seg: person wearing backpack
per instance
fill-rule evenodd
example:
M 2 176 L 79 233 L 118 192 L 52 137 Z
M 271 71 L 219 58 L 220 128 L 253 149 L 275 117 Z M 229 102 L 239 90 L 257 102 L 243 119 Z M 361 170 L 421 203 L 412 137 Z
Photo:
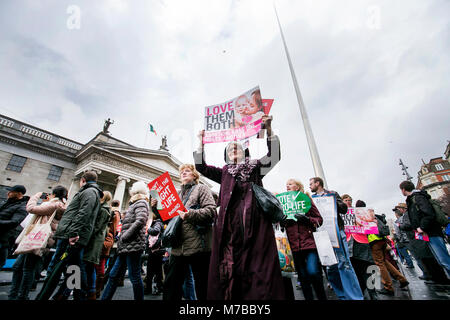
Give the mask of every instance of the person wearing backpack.
M 403 181 L 399 187 L 403 195 L 407 197 L 406 199 L 411 225 L 417 235 L 426 235 L 429 237 L 428 246 L 438 262 L 443 268 L 448 278 L 450 279 L 450 256 L 444 241 L 443 227 L 445 227 L 441 221 L 442 219 L 443 212 L 439 205 L 433 200 L 431 198 L 426 191 L 420 190 L 416 190 L 413 183 L 409 181 Z
M 381 280 L 383 288 L 377 292 L 381 294 L 394 296 L 394 290 L 392 280 L 389 274 L 391 274 L 394 278 L 400 282 L 400 288 L 404 288 L 410 284 L 405 277 L 400 273 L 398 269 L 393 266 L 386 258 L 387 241 L 386 236 L 389 236 L 390 231 L 384 215 L 376 215 L 373 210 L 367 210 L 372 213 L 372 217 L 376 219 L 379 233 L 377 234 L 369 234 L 368 237 L 369 244 L 372 252 L 372 256 L 375 263 L 380 268 Z

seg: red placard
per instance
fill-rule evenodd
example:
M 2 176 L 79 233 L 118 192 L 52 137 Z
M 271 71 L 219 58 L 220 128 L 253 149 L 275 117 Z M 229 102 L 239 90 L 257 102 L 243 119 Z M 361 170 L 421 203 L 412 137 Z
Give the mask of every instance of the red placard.
M 178 194 L 168 172 L 166 172 L 149 183 L 148 186 L 150 190 L 156 190 L 159 195 L 163 209 L 158 211 L 163 221 L 168 220 L 178 215 L 177 210 L 187 211 L 178 195 Z
M 264 114 L 268 115 L 272 106 L 272 105 L 274 101 L 274 99 L 262 99 L 262 103 Z

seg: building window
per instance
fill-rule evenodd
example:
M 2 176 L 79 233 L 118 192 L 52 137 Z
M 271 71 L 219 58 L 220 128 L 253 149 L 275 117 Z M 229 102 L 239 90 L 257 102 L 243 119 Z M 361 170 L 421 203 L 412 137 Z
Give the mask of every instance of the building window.
M 450 181 L 450 175 L 443 175 L 442 178 L 444 181 Z
M 444 168 L 442 164 L 436 164 L 435 166 L 436 170 L 441 171 L 439 170 L 444 170 Z
M 6 168 L 8 170 L 16 171 L 17 172 L 21 172 L 22 169 L 27 159 L 27 158 L 15 155 L 13 155 L 8 164 Z
M 60 178 L 62 174 L 64 168 L 53 165 L 52 166 L 48 175 L 47 179 L 55 181 L 59 181 Z

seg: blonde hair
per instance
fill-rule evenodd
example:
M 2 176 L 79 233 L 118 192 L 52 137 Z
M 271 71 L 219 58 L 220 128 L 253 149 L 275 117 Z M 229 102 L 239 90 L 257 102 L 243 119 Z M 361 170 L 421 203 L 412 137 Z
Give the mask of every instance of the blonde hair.
M 311 199 L 311 197 L 309 193 L 310 192 L 305 192 L 304 187 L 304 185 L 298 180 L 291 178 L 292 179 L 288 179 L 287 182 L 292 182 L 298 186 L 300 192 L 304 193 L 310 197 Z
M 101 203 L 108 203 L 112 198 L 112 194 L 108 191 L 104 191 L 103 193 L 103 197 L 101 199 Z
M 196 169 L 194 165 L 190 164 L 181 164 L 179 168 L 179 173 L 181 176 L 181 172 L 185 169 L 187 168 L 191 170 L 193 174 L 194 178 L 195 184 L 198 184 L 199 182 L 200 174 Z
M 132 186 L 129 191 L 130 195 L 133 196 L 137 194 L 141 194 L 146 196 L 148 199 L 149 194 L 149 190 L 145 182 L 141 181 L 136 181 Z

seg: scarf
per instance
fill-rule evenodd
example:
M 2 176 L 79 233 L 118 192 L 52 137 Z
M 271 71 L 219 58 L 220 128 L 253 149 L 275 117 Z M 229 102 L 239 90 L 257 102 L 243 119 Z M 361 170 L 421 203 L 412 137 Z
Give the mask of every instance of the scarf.
M 240 181 L 248 181 L 250 177 L 250 175 L 253 170 L 257 165 L 257 160 L 249 160 L 249 158 L 245 158 L 245 161 L 241 163 L 237 164 L 228 164 L 228 172 L 236 179 Z

